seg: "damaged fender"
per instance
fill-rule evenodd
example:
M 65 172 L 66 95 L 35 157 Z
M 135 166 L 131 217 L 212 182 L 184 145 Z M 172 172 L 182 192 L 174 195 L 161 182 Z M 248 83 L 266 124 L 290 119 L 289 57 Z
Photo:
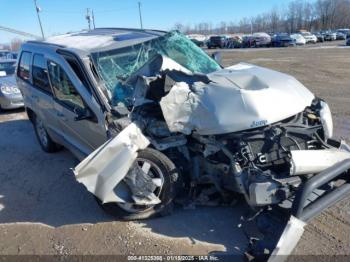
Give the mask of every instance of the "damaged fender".
M 117 202 L 125 202 L 118 194 L 118 188 L 114 191 L 115 188 L 126 175 L 136 159 L 138 155 L 138 151 L 146 148 L 150 143 L 148 139 L 144 136 L 139 128 L 135 123 L 131 123 L 115 137 L 105 143 L 86 158 L 77 166 L 73 170 L 74 173 L 78 182 L 84 184 L 88 191 L 92 193 L 102 201 L 102 203 Z

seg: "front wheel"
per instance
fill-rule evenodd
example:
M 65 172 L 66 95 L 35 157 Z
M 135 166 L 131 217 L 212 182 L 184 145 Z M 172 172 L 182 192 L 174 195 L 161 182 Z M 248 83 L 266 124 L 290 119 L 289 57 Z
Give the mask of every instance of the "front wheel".
M 161 201 L 159 204 L 149 205 L 138 205 L 133 201 L 134 197 L 129 187 L 128 189 L 131 196 L 125 203 L 112 203 L 102 204 L 100 200 L 97 199 L 98 203 L 109 213 L 112 215 L 125 220 L 136 220 L 145 219 L 157 216 L 162 216 L 170 214 L 173 208 L 173 200 L 176 194 L 175 190 L 179 175 L 173 162 L 169 158 L 159 151 L 148 148 L 147 149 L 140 151 L 134 165 L 137 165 L 144 173 L 149 178 L 154 182 L 154 189 L 153 194 Z

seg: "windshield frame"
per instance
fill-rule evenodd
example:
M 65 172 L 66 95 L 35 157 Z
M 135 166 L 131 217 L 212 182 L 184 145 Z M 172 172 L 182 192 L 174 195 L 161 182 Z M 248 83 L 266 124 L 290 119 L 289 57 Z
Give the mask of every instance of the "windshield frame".
M 187 67 L 187 66 L 180 63 L 174 59 L 173 60 L 181 65 L 193 73 L 197 73 L 202 74 L 211 73 L 221 69 L 222 67 L 202 49 L 196 45 L 188 38 L 184 35 L 176 31 L 171 31 L 163 35 L 152 39 L 149 39 L 145 41 L 137 44 L 113 49 L 94 52 L 90 53 L 90 57 L 93 64 L 96 69 L 98 78 L 97 80 L 99 84 L 103 84 L 105 89 L 108 90 L 112 101 L 115 92 L 118 85 L 122 83 L 127 79 L 134 74 L 143 66 L 153 59 L 157 55 L 163 51 L 156 49 L 157 45 L 164 41 L 171 38 L 175 34 L 179 34 L 191 44 L 193 49 L 192 49 L 194 54 L 201 55 L 207 59 L 208 63 L 210 62 L 210 72 L 202 73 L 204 72 L 195 72 Z M 112 84 L 108 84 L 108 78 L 111 79 L 110 75 L 106 80 L 100 67 L 99 62 L 100 57 L 105 58 L 109 56 L 112 58 L 114 56 L 118 56 L 118 54 L 129 53 L 131 57 L 133 52 L 140 52 L 145 46 L 147 51 L 143 51 L 149 56 L 144 62 L 140 63 L 138 67 L 133 68 L 132 72 L 131 72 L 125 77 L 118 77 L 118 73 L 116 69 L 115 75 L 116 81 Z M 190 62 L 189 57 L 185 56 L 188 62 Z M 139 63 L 134 61 L 130 63 L 138 64 Z M 155 50 L 159 52 L 151 53 Z

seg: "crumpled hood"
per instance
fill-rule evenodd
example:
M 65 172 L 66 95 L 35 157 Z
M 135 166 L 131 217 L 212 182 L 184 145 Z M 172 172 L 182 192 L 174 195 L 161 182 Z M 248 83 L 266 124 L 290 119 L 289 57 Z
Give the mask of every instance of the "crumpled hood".
M 202 135 L 208 135 L 221 134 L 246 130 L 268 125 L 285 119 L 303 111 L 306 107 L 311 105 L 314 96 L 309 90 L 293 77 L 276 71 L 244 63 L 242 63 L 208 74 L 209 83 L 197 82 L 191 85 L 184 82 L 178 82 L 173 86 L 168 94 L 161 99 L 160 103 L 163 114 L 170 131 L 175 132 L 181 132 L 185 134 L 190 134 L 193 130 Z

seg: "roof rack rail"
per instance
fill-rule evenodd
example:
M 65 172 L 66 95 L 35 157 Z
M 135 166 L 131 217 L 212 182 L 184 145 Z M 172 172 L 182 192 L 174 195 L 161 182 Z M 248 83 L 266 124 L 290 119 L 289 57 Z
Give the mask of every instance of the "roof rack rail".
M 163 33 L 167 33 L 167 31 L 162 30 L 150 29 L 146 29 L 130 28 L 126 28 L 110 27 L 101 27 L 93 29 L 90 31 L 95 30 L 103 29 L 112 30 L 117 30 L 134 31 L 140 32 L 151 31 Z
M 31 40 L 26 42 L 27 43 L 34 44 L 47 45 L 60 48 L 65 48 L 65 46 L 53 43 L 42 41 Z

